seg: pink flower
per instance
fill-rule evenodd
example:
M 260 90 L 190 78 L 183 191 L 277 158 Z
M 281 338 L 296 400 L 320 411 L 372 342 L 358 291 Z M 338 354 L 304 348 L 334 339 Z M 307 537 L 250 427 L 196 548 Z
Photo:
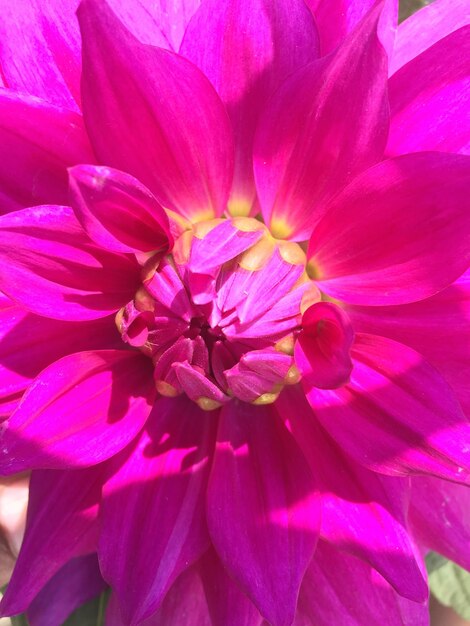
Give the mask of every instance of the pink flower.
M 462 511 L 469 500 L 470 452 L 469 395 L 470 125 L 470 28 L 465 0 L 438 0 L 395 30 L 396 4 L 393 0 L 327 0 L 311 1 L 216 0 L 163 2 L 82 0 L 75 20 L 73 1 L 29 2 L 10 4 L 1 23 L 0 178 L 3 215 L 0 219 L 1 404 L 5 417 L 0 448 L 0 472 L 5 475 L 32 469 L 27 527 L 18 561 L 0 610 L 6 616 L 27 610 L 32 626 L 59 626 L 75 607 L 111 586 L 107 625 L 158 626 L 306 626 L 428 623 L 427 585 L 421 552 L 431 548 L 470 568 L 469 523 Z

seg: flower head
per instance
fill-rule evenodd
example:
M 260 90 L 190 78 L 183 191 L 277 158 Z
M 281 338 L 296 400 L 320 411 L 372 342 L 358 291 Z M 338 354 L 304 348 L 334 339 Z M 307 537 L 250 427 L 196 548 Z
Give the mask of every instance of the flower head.
M 0 609 L 7 615 L 26 611 L 35 626 L 59 626 L 74 608 L 109 586 L 112 591 L 106 617 L 108 626 L 211 626 L 372 625 L 383 614 L 389 624 L 427 624 L 427 586 L 421 553 L 431 547 L 470 568 L 469 526 L 458 510 L 469 497 L 470 453 L 468 411 L 469 338 L 470 124 L 465 114 L 469 96 L 469 28 L 466 7 L 440 0 L 395 29 L 395 1 L 216 0 L 161 2 L 82 0 L 79 8 L 55 1 L 15 7 L 2 26 L 0 114 L 1 186 L 0 267 L 2 355 L 0 472 L 6 475 L 32 469 L 27 527 L 19 559 Z M 33 57 L 18 26 L 29 13 L 37 53 Z

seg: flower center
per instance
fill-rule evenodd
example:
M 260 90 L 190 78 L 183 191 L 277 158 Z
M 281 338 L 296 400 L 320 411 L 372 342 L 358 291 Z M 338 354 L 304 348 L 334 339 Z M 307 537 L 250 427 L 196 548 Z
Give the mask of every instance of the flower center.
M 139 348 L 153 360 L 156 387 L 160 394 L 171 397 L 185 393 L 206 411 L 217 408 L 234 398 L 256 404 L 267 404 L 275 401 L 284 385 L 297 383 L 301 376 L 293 361 L 293 348 L 300 326 L 302 313 L 312 304 L 320 300 L 319 291 L 307 276 L 305 254 L 298 244 L 274 239 L 265 226 L 253 218 L 236 217 L 231 219 L 215 219 L 198 223 L 190 230 L 183 231 L 176 240 L 172 253 L 159 262 L 158 258 L 150 259 L 144 267 L 142 285 L 133 299 L 117 315 L 117 324 L 123 340 L 132 346 Z

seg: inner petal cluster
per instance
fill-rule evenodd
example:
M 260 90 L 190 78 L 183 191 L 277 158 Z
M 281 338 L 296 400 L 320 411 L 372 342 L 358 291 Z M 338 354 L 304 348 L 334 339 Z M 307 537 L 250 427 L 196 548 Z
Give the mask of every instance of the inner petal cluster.
M 183 231 L 176 240 L 172 253 L 161 260 L 156 256 L 149 259 L 144 267 L 142 284 L 135 296 L 117 315 L 117 325 L 124 342 L 141 350 L 153 360 L 156 388 L 161 395 L 172 397 L 185 393 L 203 409 L 210 410 L 220 407 L 234 398 L 254 404 L 267 404 L 275 401 L 284 385 L 297 383 L 301 376 L 293 360 L 293 349 L 300 327 L 302 313 L 312 304 L 320 300 L 320 293 L 306 273 L 306 255 L 298 244 L 274 239 L 264 224 L 252 218 L 237 217 L 230 219 L 216 219 L 200 222 L 191 229 Z

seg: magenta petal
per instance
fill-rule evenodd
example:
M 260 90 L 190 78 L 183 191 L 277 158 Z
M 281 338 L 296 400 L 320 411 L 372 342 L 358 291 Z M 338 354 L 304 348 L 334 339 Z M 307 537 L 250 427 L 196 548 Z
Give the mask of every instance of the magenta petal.
M 436 0 L 418 11 L 398 26 L 390 69 L 391 75 L 411 60 L 454 31 L 470 23 L 470 16 L 468 0 Z
M 117 252 L 142 252 L 158 251 L 165 254 L 172 246 L 173 240 L 170 233 L 168 218 L 164 210 L 148 189 L 131 176 L 123 172 L 102 166 L 82 165 L 69 169 L 70 190 L 73 208 L 78 219 L 92 240 L 104 248 Z
M 132 297 L 138 286 L 140 269 L 134 257 L 112 253 L 98 248 L 88 237 L 81 227 L 70 208 L 57 206 L 44 206 L 25 209 L 5 215 L 0 218 L 0 289 L 9 296 L 34 313 L 47 317 L 69 321 L 95 319 L 115 312 Z
M 201 578 L 195 565 L 185 570 L 176 580 L 166 595 L 159 609 L 149 618 L 139 622 L 139 626 L 215 626 L 210 618 Z M 129 622 L 124 622 L 116 594 L 112 594 L 106 612 L 106 626 L 127 626 Z
M 454 32 L 431 47 L 400 69 L 389 81 L 389 92 L 391 111 L 391 120 L 390 133 L 386 153 L 391 156 L 423 150 L 435 150 L 470 154 L 470 65 L 468 61 L 470 57 L 470 25 Z
M 418 604 L 401 598 L 373 571 L 369 565 L 355 558 L 337 551 L 326 543 L 320 542 L 313 560 L 306 574 L 299 599 L 298 614 L 293 626 L 331 626 L 334 615 L 334 622 L 343 626 L 362 626 L 380 623 L 401 626 L 429 626 L 429 610 L 426 604 Z
M 319 504 L 312 476 L 305 460 L 293 438 L 270 407 L 258 407 L 242 403 L 236 405 L 232 402 L 221 410 L 217 446 L 208 489 L 208 523 L 212 541 L 221 560 L 228 572 L 248 595 L 264 617 L 275 626 L 289 626 L 294 618 L 298 592 L 304 573 L 315 548 L 319 527 Z
M 470 270 L 452 285 L 431 298 L 405 305 L 389 307 L 348 306 L 347 311 L 357 331 L 371 333 L 387 337 L 407 345 L 421 354 L 440 371 L 451 385 L 468 417 L 470 417 L 470 388 L 468 382 L 470 378 Z
M 163 49 L 143 45 L 131 35 L 106 4 L 95 0 L 83 0 L 78 12 L 83 40 L 83 70 L 82 85 L 84 116 L 94 149 L 102 162 L 130 173 L 143 182 L 156 196 L 163 205 L 177 211 L 191 219 L 204 219 L 224 211 L 232 179 L 233 149 L 230 124 L 222 103 L 206 78 L 196 67 L 181 57 Z
M 359 176 L 330 203 L 328 212 L 313 232 L 309 248 L 309 255 L 318 278 L 318 286 L 330 296 L 355 304 L 378 305 L 402 304 L 426 298 L 446 287 L 466 270 L 470 262 L 470 250 L 468 234 L 470 229 L 470 157 L 432 152 L 408 155 L 382 162 Z
M 204 553 L 209 544 L 204 511 L 204 496 L 209 471 L 208 460 L 213 448 L 215 420 L 213 414 L 201 411 L 185 397 L 174 399 L 159 399 L 155 404 L 147 428 L 133 447 L 123 452 L 114 462 L 114 472 L 104 487 L 102 509 L 102 527 L 99 546 L 99 558 L 104 577 L 111 585 L 118 595 L 125 623 L 138 623 L 151 615 L 159 606 L 168 590 L 179 574 Z M 129 577 L 129 571 L 139 572 L 138 576 Z
M 394 475 L 406 475 L 412 473 L 426 473 L 456 481 L 468 481 L 470 469 L 470 449 L 469 445 L 470 427 L 451 389 L 441 375 L 416 352 L 402 344 L 375 335 L 357 334 L 352 354 L 354 364 L 350 383 L 345 387 L 331 391 L 308 389 L 307 397 L 318 419 L 336 442 L 357 461 L 374 471 Z
M 98 463 L 114 455 L 130 442 L 140 430 L 150 411 L 150 400 L 153 390 L 151 363 L 139 353 L 121 350 L 106 350 L 76 353 L 65 357 L 46 368 L 29 387 L 19 407 L 6 422 L 2 424 L 0 473 L 9 474 L 33 468 L 63 468 L 82 467 Z
M 180 52 L 196 64 L 213 83 L 226 107 L 231 120 L 235 138 L 235 176 L 228 210 L 233 214 L 248 214 L 252 208 L 256 193 L 253 177 L 252 160 L 253 141 L 256 125 L 269 97 L 288 75 L 318 57 L 318 36 L 314 21 L 302 0 L 291 0 L 287 2 L 265 2 L 261 0 L 231 0 L 222 3 L 218 0 L 206 0 L 192 18 L 187 28 Z
M 50 0 L 46 3 L 39 0 L 18 0 L 13 3 L 6 0 L 0 0 L 0 11 L 2 18 L 0 22 L 0 67 L 7 87 L 17 91 L 34 95 L 54 104 L 77 110 L 79 106 L 80 51 L 79 34 L 74 13 L 76 7 L 75 2 L 68 0 Z
M 95 158 L 88 141 L 81 116 L 76 113 L 63 108 L 54 107 L 35 98 L 0 90 L 0 189 L 1 213 L 29 206 L 46 203 L 67 204 L 67 182 L 66 167 L 81 162 L 94 162 Z
M 28 621 L 31 626 L 61 626 L 73 611 L 102 592 L 106 586 L 99 569 L 96 553 L 85 556 L 74 558 L 61 568 L 57 574 L 49 581 L 32 602 L 27 612 Z
M 261 626 L 262 618 L 253 604 L 228 575 L 216 554 L 213 550 L 209 550 L 199 563 L 198 567 L 203 583 L 210 614 L 212 619 L 211 624 L 219 626 Z
M 470 543 L 470 522 L 468 514 L 470 507 L 470 485 L 459 485 L 429 477 L 413 477 L 412 486 L 409 519 L 414 534 L 422 546 L 435 551 L 460 565 L 470 571 L 470 556 L 468 547 Z
M 254 151 L 254 171 L 263 216 L 275 236 L 304 240 L 308 238 L 315 223 L 323 214 L 326 202 L 357 173 L 378 161 L 382 156 L 388 132 L 388 104 L 386 95 L 387 69 L 386 55 L 377 35 L 377 27 L 383 3 L 379 3 L 333 54 L 309 65 L 295 73 L 275 94 L 261 120 L 257 133 Z M 344 110 L 344 102 L 348 103 L 347 116 Z
M 295 346 L 295 362 L 303 376 L 303 382 L 308 388 L 315 387 L 326 389 L 336 388 L 348 382 L 352 367 L 350 355 L 350 350 L 354 337 L 352 326 L 347 315 L 337 306 L 331 303 L 322 302 L 313 305 L 306 310 L 302 319 L 302 331 Z
M 30 496 L 26 529 L 22 547 L 12 577 L 0 606 L 2 615 L 13 615 L 24 611 L 45 585 L 71 558 L 96 551 L 98 504 L 101 490 L 103 470 L 103 466 L 71 471 L 52 471 L 48 470 L 33 472 L 30 484 Z
M 121 340 L 117 333 L 113 318 L 104 318 L 87 322 L 68 322 L 50 319 L 32 314 L 0 294 L 0 340 L 2 348 L 0 355 L 0 398 L 5 401 L 11 396 L 23 392 L 29 384 L 46 366 L 68 354 L 86 350 L 122 347 Z
M 357 25 L 376 4 L 376 0 L 334 0 L 305 0 L 315 16 L 320 36 L 321 52 L 323 56 L 333 51 Z M 394 31 L 396 27 L 398 8 L 397 0 L 386 1 L 387 10 L 383 13 L 379 30 L 380 40 L 389 54 L 393 48 Z
M 428 594 L 427 585 L 407 525 L 407 516 L 409 500 L 409 481 L 403 478 L 383 476 L 367 470 L 348 458 L 319 425 L 301 390 L 297 388 L 285 389 L 276 404 L 277 409 L 284 420 L 288 421 L 290 429 L 318 478 L 322 504 L 322 520 L 320 536 L 337 548 L 350 553 L 370 564 L 392 585 L 399 594 L 415 601 L 424 601 Z

